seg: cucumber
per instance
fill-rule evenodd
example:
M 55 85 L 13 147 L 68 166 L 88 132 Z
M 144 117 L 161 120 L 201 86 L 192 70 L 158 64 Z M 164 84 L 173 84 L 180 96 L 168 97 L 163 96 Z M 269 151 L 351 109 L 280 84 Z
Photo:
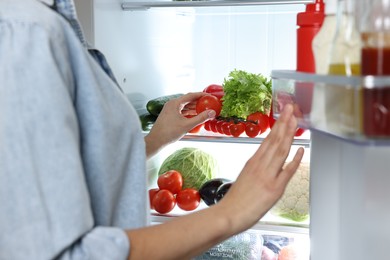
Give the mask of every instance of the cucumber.
M 147 110 L 151 115 L 158 116 L 163 108 L 164 104 L 171 100 L 182 96 L 184 94 L 172 94 L 174 95 L 169 95 L 156 98 L 151 100 L 147 102 L 146 107 Z
M 152 115 L 149 113 L 145 113 L 141 115 L 140 114 L 139 118 L 141 122 L 142 130 L 145 131 L 150 131 L 157 118 L 157 116 Z

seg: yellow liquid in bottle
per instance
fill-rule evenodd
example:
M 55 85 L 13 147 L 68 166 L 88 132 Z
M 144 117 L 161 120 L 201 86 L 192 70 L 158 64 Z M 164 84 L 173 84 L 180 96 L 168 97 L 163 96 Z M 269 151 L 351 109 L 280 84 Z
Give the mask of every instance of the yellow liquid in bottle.
M 360 75 L 360 64 L 351 64 L 347 66 L 345 64 L 341 64 L 331 64 L 329 67 L 329 71 L 327 72 L 331 75 L 340 75 L 349 76 Z
M 358 116 L 362 112 L 355 110 L 360 110 L 356 103 L 360 103 L 360 101 L 356 99 L 355 94 L 355 88 L 335 86 L 328 90 L 327 97 L 328 102 L 327 106 L 332 112 L 329 113 L 329 120 L 339 125 L 343 133 L 355 133 L 361 131 L 361 124 Z M 348 76 L 353 76 L 360 75 L 360 64 L 350 64 L 348 67 L 344 64 L 330 64 L 328 73 L 331 75 Z M 359 100 L 361 94 L 359 90 Z

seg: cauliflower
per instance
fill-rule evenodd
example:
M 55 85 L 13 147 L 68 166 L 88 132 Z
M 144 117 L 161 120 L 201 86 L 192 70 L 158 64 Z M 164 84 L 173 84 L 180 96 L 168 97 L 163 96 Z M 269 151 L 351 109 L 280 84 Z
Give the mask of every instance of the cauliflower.
M 309 163 L 301 163 L 297 171 L 288 184 L 284 193 L 279 201 L 271 208 L 270 213 L 274 215 L 278 216 L 295 221 L 300 222 L 308 219 L 309 215 Z

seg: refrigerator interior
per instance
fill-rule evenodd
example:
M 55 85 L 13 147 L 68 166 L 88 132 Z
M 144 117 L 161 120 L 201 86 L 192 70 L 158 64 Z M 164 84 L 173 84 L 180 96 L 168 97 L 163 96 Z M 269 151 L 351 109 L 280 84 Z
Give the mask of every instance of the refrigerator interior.
M 167 7 L 142 10 L 125 11 L 121 9 L 119 1 L 105 0 L 85 1 L 78 0 L 76 4 L 89 42 L 105 54 L 123 90 L 139 113 L 144 112 L 147 101 L 163 95 L 201 91 L 210 84 L 221 84 L 231 71 L 235 69 L 262 74 L 270 78 L 271 70 L 280 69 L 294 70 L 296 66 L 296 15 L 306 7 L 302 4 L 264 5 L 253 6 L 187 7 Z M 228 140 L 216 143 L 206 138 L 198 142 L 190 137 L 165 148 L 148 163 L 149 183 L 151 188 L 156 186 L 157 172 L 163 160 L 172 152 L 182 147 L 197 147 L 215 156 L 220 166 L 219 177 L 235 179 L 245 163 L 259 146 L 262 139 L 258 138 L 244 142 Z M 268 236 L 285 237 L 299 242 L 300 251 L 306 256 L 301 259 L 309 259 L 309 222 L 297 223 L 268 214 L 252 229 L 261 233 L 263 238 Z M 187 213 L 176 208 L 167 216 L 160 216 L 154 212 L 152 220 L 156 223 L 163 222 L 173 216 Z M 310 147 L 306 144 L 304 162 L 310 162 Z M 301 139 L 310 140 L 308 131 Z M 293 145 L 292 152 L 296 149 L 301 145 Z M 201 204 L 200 209 L 208 206 Z
M 222 84 L 225 77 L 234 69 L 245 70 L 252 73 L 261 73 L 269 77 L 272 69 L 295 69 L 296 63 L 296 13 L 305 9 L 303 4 L 266 5 L 233 7 L 226 6 L 218 7 L 176 7 L 152 8 L 145 10 L 123 11 L 117 1 L 98 0 L 94 2 L 93 27 L 93 33 L 89 32 L 91 42 L 106 55 L 123 90 L 128 94 L 134 106 L 138 109 L 143 109 L 147 101 L 155 97 L 171 94 L 202 90 L 211 83 Z

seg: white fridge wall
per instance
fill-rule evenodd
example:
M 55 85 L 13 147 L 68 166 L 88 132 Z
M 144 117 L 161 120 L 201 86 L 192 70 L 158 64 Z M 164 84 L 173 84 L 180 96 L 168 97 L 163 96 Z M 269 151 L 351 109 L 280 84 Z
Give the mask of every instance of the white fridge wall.
M 305 9 L 303 4 L 237 7 L 163 8 L 152 8 L 148 10 L 132 11 L 122 11 L 118 1 L 96 0 L 94 4 L 93 23 L 94 32 L 88 34 L 93 35 L 94 45 L 106 55 L 120 84 L 131 100 L 136 109 L 142 110 L 148 100 L 162 95 L 200 91 L 211 83 L 221 83 L 231 70 L 240 69 L 255 73 L 261 73 L 268 76 L 273 69 L 295 69 L 296 59 L 296 13 Z

